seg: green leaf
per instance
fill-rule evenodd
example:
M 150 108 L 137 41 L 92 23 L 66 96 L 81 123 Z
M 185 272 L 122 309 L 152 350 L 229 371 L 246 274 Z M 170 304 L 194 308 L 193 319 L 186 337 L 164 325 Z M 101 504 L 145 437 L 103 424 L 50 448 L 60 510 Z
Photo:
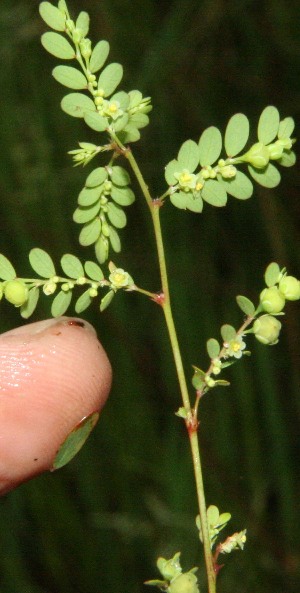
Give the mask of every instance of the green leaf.
M 60 447 L 55 457 L 52 468 L 52 471 L 59 469 L 69 463 L 80 450 L 85 443 L 91 432 L 99 419 L 99 412 L 95 412 L 82 419 L 80 423 L 72 430 Z
M 180 166 L 177 160 L 175 159 L 174 159 L 168 163 L 165 168 L 165 178 L 169 186 L 177 185 L 178 182 L 174 176 L 174 174 L 179 172 L 180 170 Z
M 52 72 L 53 77 L 60 83 L 65 86 L 72 89 L 79 90 L 87 88 L 87 80 L 83 73 L 77 69 L 69 66 L 59 65 L 54 68 Z
M 118 234 L 114 227 L 110 226 L 109 228 L 110 230 L 110 234 L 109 238 L 111 246 L 114 251 L 114 252 L 119 253 L 121 250 L 121 242 Z
M 107 180 L 108 175 L 107 170 L 103 167 L 97 167 L 89 174 L 87 178 L 85 183 L 86 187 L 92 188 L 98 186 Z
M 111 195 L 112 199 L 118 204 L 122 206 L 126 206 L 130 205 L 134 202 L 135 198 L 133 191 L 128 187 L 124 188 L 116 187 L 114 184 L 112 188 Z
M 78 17 L 76 21 L 76 28 L 81 30 L 84 38 L 88 35 L 89 29 L 90 18 L 87 12 L 83 11 L 81 12 L 80 12 Z
M 98 240 L 95 244 L 95 252 L 97 260 L 102 264 L 103 263 L 107 260 L 109 251 L 109 243 L 107 238 L 102 235 L 101 235 Z
M 195 141 L 190 140 L 186 140 L 182 145 L 179 151 L 178 156 L 178 162 L 182 169 L 187 169 L 192 174 L 199 164 L 199 148 Z
M 202 167 L 214 164 L 219 157 L 221 152 L 222 146 L 222 137 L 220 132 L 218 128 L 212 126 L 203 131 L 199 141 L 199 149 L 200 163 Z
M 280 173 L 276 167 L 271 163 L 269 163 L 266 168 L 261 170 L 253 168 L 250 164 L 248 167 L 249 173 L 255 180 L 258 183 L 264 187 L 268 188 L 272 188 L 276 187 L 280 183 L 281 177 Z
M 102 271 L 98 264 L 92 261 L 86 261 L 84 265 L 85 271 L 87 276 L 91 279 L 98 282 L 102 280 L 103 280 L 104 276 Z
M 242 172 L 237 170 L 235 178 L 229 179 L 224 179 L 220 176 L 218 178 L 219 182 L 223 184 L 225 188 L 227 193 L 238 199 L 245 200 L 251 197 L 253 192 L 253 185 L 250 179 Z
M 85 114 L 91 112 L 96 111 L 96 107 L 91 99 L 85 95 L 81 93 L 71 93 L 62 98 L 61 105 L 62 110 L 71 116 L 79 118 L 83 118 Z
M 224 342 L 228 342 L 232 340 L 236 337 L 236 331 L 234 327 L 228 324 L 224 324 L 221 328 L 221 335 L 224 341 Z
M 278 161 L 278 163 L 282 166 L 286 167 L 290 167 L 294 165 L 296 161 L 296 154 L 292 151 L 284 151 L 282 156 Z
M 109 44 L 106 40 L 102 40 L 97 43 L 92 52 L 92 54 L 90 60 L 90 69 L 91 73 L 95 73 L 96 72 L 102 68 L 108 56 L 110 48 Z
M 108 307 L 112 300 L 115 294 L 114 291 L 109 291 L 102 299 L 100 305 L 100 311 L 102 312 Z
M 127 113 L 124 113 L 124 114 L 120 116 L 115 120 L 113 121 L 111 125 L 113 130 L 118 133 L 119 132 L 121 132 L 125 127 L 128 122 L 129 116 Z
M 246 297 L 239 294 L 236 298 L 237 303 L 239 307 L 247 316 L 251 316 L 253 315 L 255 311 L 255 307 L 253 303 Z
M 100 204 L 98 200 L 93 206 L 85 207 L 80 207 L 80 206 L 75 210 L 73 214 L 73 221 L 79 224 L 84 224 L 91 221 L 92 220 L 98 215 L 100 208 Z
M 195 198 L 189 193 L 187 194 L 186 205 L 186 209 L 196 213 L 201 213 L 203 209 L 203 201 L 201 197 Z
M 112 202 L 107 203 L 107 211 L 108 217 L 111 223 L 117 228 L 123 228 L 126 226 L 127 220 L 125 212 L 118 206 Z
M 20 311 L 22 318 L 27 319 L 31 316 L 36 308 L 39 299 L 40 291 L 38 287 L 32 287 L 34 288 L 30 289 L 26 303 L 22 306 Z
M 208 355 L 210 359 L 213 359 L 217 358 L 220 352 L 220 346 L 217 340 L 213 338 L 210 338 L 207 342 L 206 347 L 207 345 L 207 349 Z
M 90 289 L 90 288 L 84 292 L 77 300 L 75 306 L 75 311 L 78 315 L 79 314 L 86 310 L 90 305 L 93 299 L 92 298 L 89 293 Z
M 51 313 L 53 317 L 58 317 L 64 315 L 64 314 L 67 310 L 70 304 L 72 297 L 72 290 L 66 291 L 68 292 L 61 291 L 57 294 L 52 303 L 51 309 Z
M 104 91 L 104 97 L 110 96 L 115 90 L 121 81 L 123 76 L 123 68 L 120 64 L 116 63 L 111 63 L 102 71 L 99 77 L 98 84 L 98 89 Z
M 278 282 L 280 274 L 280 269 L 279 265 L 275 262 L 271 262 L 266 269 L 265 274 L 264 276 L 267 287 L 271 287 L 275 285 Z
M 136 113 L 130 116 L 130 120 L 129 121 L 130 125 L 131 125 L 138 129 L 141 129 L 145 127 L 149 124 L 149 117 L 145 114 L 140 112 L 136 112 Z
M 92 221 L 86 224 L 82 229 L 79 236 L 79 243 L 83 246 L 88 246 L 94 244 L 98 239 L 100 235 L 101 231 L 101 222 L 99 218 L 97 217 Z
M 44 48 L 51 54 L 58 58 L 63 59 L 75 59 L 75 51 L 71 44 L 61 35 L 57 33 L 51 32 L 45 32 L 41 38 L 41 42 Z
M 65 26 L 66 18 L 64 14 L 60 10 L 54 6 L 49 2 L 42 2 L 39 6 L 39 12 L 41 17 L 49 27 L 57 31 L 65 31 Z
M 85 207 L 90 206 L 100 199 L 100 197 L 103 190 L 103 186 L 99 186 L 95 188 L 83 188 L 80 193 L 78 197 L 78 204 Z
M 63 271 L 66 276 L 73 279 L 77 279 L 84 276 L 84 269 L 79 259 L 75 256 L 71 254 L 64 254 L 61 259 L 61 266 Z
M 197 390 L 200 390 L 206 385 L 205 380 L 205 373 L 200 369 L 194 366 L 193 365 L 194 373 L 194 374 L 192 378 L 192 383 L 193 387 Z
M 135 142 L 139 140 L 141 136 L 137 128 L 133 126 L 130 125 L 130 119 L 129 122 L 119 135 L 119 138 L 123 144 L 126 144 L 131 142 Z
M 119 103 L 120 104 L 120 108 L 125 111 L 128 108 L 130 100 L 129 94 L 123 91 L 120 91 L 116 93 L 111 97 L 110 101 L 115 101 Z
M 205 183 L 201 194 L 203 199 L 208 203 L 214 206 L 218 207 L 222 207 L 226 205 L 227 201 L 227 195 L 226 190 L 223 184 L 218 182 L 217 180 L 208 179 Z
M 0 278 L 3 280 L 12 280 L 16 278 L 17 276 L 16 272 L 13 266 L 7 258 L 2 254 L 0 254 Z
M 281 121 L 280 122 L 278 132 L 278 137 L 279 139 L 283 139 L 290 138 L 293 132 L 295 127 L 295 123 L 292 117 L 287 117 Z
M 186 210 L 187 206 L 187 204 L 188 194 L 184 192 L 180 191 L 174 193 L 170 195 L 170 200 L 172 204 L 176 207 L 180 209 Z
M 118 186 L 126 186 L 130 184 L 130 178 L 129 174 L 125 168 L 118 166 L 114 166 L 111 168 L 112 174 L 111 172 L 110 176 L 112 183 Z
M 259 119 L 258 128 L 258 140 L 266 145 L 272 142 L 277 135 L 279 127 L 280 119 L 279 113 L 276 107 L 272 106 L 267 106 L 263 111 Z
M 86 123 L 89 127 L 95 131 L 100 132 L 104 131 L 107 129 L 108 125 L 108 120 L 104 117 L 101 116 L 98 112 L 94 110 L 95 111 L 89 111 L 84 113 L 84 119 Z
M 50 278 L 56 275 L 55 268 L 52 260 L 49 254 L 45 251 L 39 248 L 33 248 L 29 254 L 29 258 L 30 264 L 34 271 L 40 276 L 44 278 Z
M 225 138 L 224 142 L 226 154 L 230 157 L 234 157 L 242 151 L 246 144 L 248 140 L 249 134 L 249 120 L 245 115 L 241 113 L 237 113 L 231 117 L 228 123 L 225 133 Z

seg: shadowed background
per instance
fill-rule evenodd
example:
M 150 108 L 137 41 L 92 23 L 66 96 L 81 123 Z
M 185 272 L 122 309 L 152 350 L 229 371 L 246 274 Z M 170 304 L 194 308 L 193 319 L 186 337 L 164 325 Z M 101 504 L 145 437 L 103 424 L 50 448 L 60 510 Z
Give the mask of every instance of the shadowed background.
M 173 413 L 181 405 L 161 310 L 137 294 L 120 294 L 101 317 L 96 302 L 86 315 L 95 326 L 114 367 L 114 383 L 111 397 L 97 427 L 81 454 L 63 471 L 41 477 L 11 493 L 0 502 L 0 589 L 2 593 L 133 593 L 145 591 L 143 580 L 158 577 L 154 559 L 181 551 L 184 569 L 200 564 L 200 582 L 204 590 L 205 575 L 194 523 L 196 508 L 192 469 L 184 427 Z M 299 120 L 299 8 L 296 2 L 269 1 L 180 0 L 161 3 L 157 0 L 81 0 L 67 3 L 74 16 L 83 8 L 92 15 L 91 39 L 108 39 L 111 46 L 110 60 L 124 64 L 123 90 L 137 88 L 154 99 L 151 123 L 134 149 L 154 196 L 165 191 L 163 170 L 186 138 L 198 139 L 203 129 L 213 124 L 224 130 L 229 117 L 238 110 L 248 115 L 254 132 L 259 114 L 266 105 L 275 103 L 283 117 L 290 115 Z M 299 465 L 299 304 L 289 303 L 280 344 L 270 349 L 251 341 L 252 356 L 227 371 L 232 387 L 214 391 L 201 402 L 201 440 L 207 502 L 232 513 L 231 532 L 248 528 L 248 540 L 244 553 L 232 553 L 219 577 L 221 593 L 295 593 L 300 584 Z M 92 165 L 85 170 L 72 168 L 67 152 L 81 140 L 98 142 L 97 134 L 61 111 L 58 103 L 66 91 L 51 78 L 51 70 L 59 62 L 40 47 L 40 34 L 46 29 L 38 16 L 38 3 L 31 0 L 2 0 L 0 7 L 1 94 L 0 225 L 0 248 L 24 275 L 29 271 L 27 252 L 37 246 L 49 251 L 57 263 L 62 254 L 68 252 L 89 260 L 93 252 L 78 246 L 79 227 L 71 222 L 77 196 Z M 272 260 L 286 266 L 291 274 L 299 275 L 299 169 L 282 170 L 282 184 L 273 191 L 256 186 L 253 198 L 245 203 L 231 197 L 225 210 L 205 206 L 203 215 L 187 213 L 166 205 L 162 212 L 174 310 L 188 376 L 191 363 L 206 367 L 205 341 L 210 337 L 218 337 L 221 323 L 241 324 L 241 317 L 234 300 L 238 293 L 257 299 L 266 265 Z M 128 269 L 139 285 L 154 291 L 160 289 L 153 237 L 145 204 L 138 193 L 136 204 L 127 210 L 129 222 L 122 234 L 123 253 L 113 258 L 118 265 Z M 20 323 L 19 313 L 2 302 L 0 330 L 4 331 Z M 49 316 L 49 300 L 42 299 L 33 321 Z

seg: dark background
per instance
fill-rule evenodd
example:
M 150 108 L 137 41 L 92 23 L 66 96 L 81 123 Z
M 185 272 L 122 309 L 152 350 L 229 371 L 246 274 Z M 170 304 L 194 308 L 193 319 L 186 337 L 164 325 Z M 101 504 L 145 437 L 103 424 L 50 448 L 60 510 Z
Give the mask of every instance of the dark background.
M 205 575 L 194 523 L 196 508 L 192 469 L 184 427 L 174 413 L 180 402 L 161 311 L 141 296 L 121 294 L 101 317 L 95 304 L 86 316 L 95 325 L 114 367 L 114 384 L 110 399 L 98 425 L 83 451 L 65 470 L 37 478 L 0 501 L 0 593 L 136 593 L 146 590 L 143 580 L 158 577 L 154 562 L 159 554 L 169 556 L 181 549 L 184 568 L 199 565 L 203 592 Z M 136 87 L 153 98 L 154 111 L 135 151 L 154 196 L 165 190 L 163 168 L 187 138 L 198 139 L 203 129 L 214 124 L 223 130 L 230 116 L 240 110 L 249 116 L 254 132 L 258 117 L 264 106 L 275 103 L 283 117 L 290 115 L 299 120 L 300 77 L 299 6 L 294 1 L 158 0 L 74 0 L 68 4 L 74 16 L 83 8 L 92 16 L 91 36 L 95 42 L 104 37 L 111 43 L 110 61 L 120 61 L 126 70 L 122 86 L 126 91 Z M 248 541 L 244 552 L 232 553 L 218 579 L 221 593 L 295 593 L 300 589 L 299 458 L 299 304 L 289 303 L 280 344 L 271 349 L 251 341 L 252 355 L 225 373 L 233 385 L 227 390 L 214 390 L 201 405 L 201 437 L 207 502 L 232 513 L 231 531 L 248 528 Z M 78 228 L 70 220 L 88 170 L 73 169 L 67 153 L 80 140 L 99 142 L 96 134 L 60 110 L 59 103 L 65 91 L 51 76 L 51 70 L 58 62 L 40 47 L 40 36 L 44 29 L 34 0 L 0 0 L 0 111 L 1 117 L 0 156 L 0 249 L 25 273 L 28 269 L 27 252 L 36 245 L 49 251 L 56 261 L 67 251 L 88 259 L 93 251 L 78 248 Z M 262 287 L 263 270 L 271 260 L 286 266 L 291 274 L 299 274 L 299 167 L 282 171 L 282 183 L 274 191 L 256 187 L 254 197 L 245 203 L 230 198 L 225 210 L 206 206 L 202 215 L 180 212 L 168 204 L 162 213 L 175 315 L 188 376 L 191 363 L 206 366 L 205 342 L 210 336 L 218 337 L 221 323 L 241 324 L 241 317 L 235 303 L 235 294 L 246 294 L 255 300 Z M 140 285 L 153 291 L 160 289 L 152 231 L 141 195 L 128 211 L 129 225 L 122 233 L 123 253 L 114 258 L 117 264 L 129 270 Z M 20 323 L 19 312 L 1 303 L 1 331 Z M 32 319 L 37 320 L 49 316 L 49 302 L 45 298 Z

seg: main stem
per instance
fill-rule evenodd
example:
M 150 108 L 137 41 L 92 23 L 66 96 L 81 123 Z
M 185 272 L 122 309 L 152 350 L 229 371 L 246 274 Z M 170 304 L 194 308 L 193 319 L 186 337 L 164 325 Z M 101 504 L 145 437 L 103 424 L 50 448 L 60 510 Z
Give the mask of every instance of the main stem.
M 200 454 L 197 427 L 192 421 L 193 417 L 182 360 L 181 354 L 172 312 L 170 298 L 168 279 L 162 234 L 160 219 L 160 210 L 162 203 L 158 200 L 152 200 L 148 187 L 145 182 L 141 172 L 135 159 L 130 151 L 126 151 L 126 156 L 129 161 L 141 188 L 144 196 L 149 207 L 153 223 L 157 248 L 163 295 L 163 299 L 160 301 L 163 309 L 172 349 L 183 403 L 187 418 L 186 423 L 188 430 L 193 462 L 201 526 L 208 583 L 208 593 L 216 593 L 216 574 L 214 568 L 210 544 L 209 532 L 207 520 L 205 497 Z

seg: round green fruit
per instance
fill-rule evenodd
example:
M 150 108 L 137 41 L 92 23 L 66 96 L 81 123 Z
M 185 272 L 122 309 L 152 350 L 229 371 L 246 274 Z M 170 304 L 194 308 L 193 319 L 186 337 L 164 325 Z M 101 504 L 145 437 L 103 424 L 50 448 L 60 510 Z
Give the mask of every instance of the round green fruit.
M 17 307 L 20 307 L 25 304 L 28 298 L 28 287 L 20 280 L 12 280 L 7 282 L 4 289 L 4 295 L 7 301 Z

